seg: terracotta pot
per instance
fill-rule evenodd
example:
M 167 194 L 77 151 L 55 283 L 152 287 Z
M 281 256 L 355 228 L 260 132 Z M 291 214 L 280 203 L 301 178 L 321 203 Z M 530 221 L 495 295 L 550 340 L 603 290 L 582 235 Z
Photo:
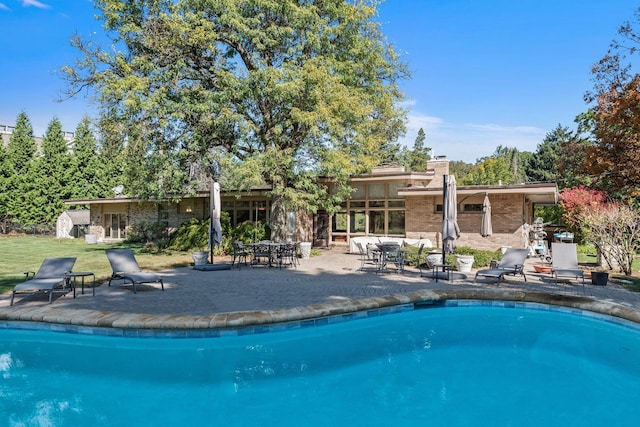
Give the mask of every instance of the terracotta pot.
M 539 273 L 551 273 L 552 269 L 552 266 L 548 265 L 544 265 L 536 264 L 534 266 L 535 271 Z

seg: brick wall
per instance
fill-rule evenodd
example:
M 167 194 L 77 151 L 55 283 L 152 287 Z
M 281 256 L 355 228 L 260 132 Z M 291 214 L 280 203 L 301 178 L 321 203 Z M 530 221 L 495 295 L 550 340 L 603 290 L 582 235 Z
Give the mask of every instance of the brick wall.
M 429 160 L 427 163 L 427 170 L 433 170 L 435 174 L 434 177 L 427 185 L 428 189 L 433 187 L 438 188 L 443 188 L 443 176 L 449 174 L 449 161 L 445 159 L 446 160 Z
M 479 234 L 482 215 L 480 212 L 458 212 L 458 224 L 462 233 L 457 245 L 479 249 L 496 250 L 503 246 L 524 247 L 523 231 L 524 215 L 524 206 L 523 195 L 510 194 L 506 195 L 490 195 L 492 210 L 492 221 L 493 235 L 485 238 Z M 439 246 L 441 241 L 442 213 L 436 211 L 436 203 L 441 203 L 441 198 L 430 196 L 406 197 L 406 215 L 405 219 L 406 237 L 411 238 L 430 238 L 434 245 Z M 480 196 L 480 202 L 470 198 L 466 203 L 481 203 L 484 196 Z

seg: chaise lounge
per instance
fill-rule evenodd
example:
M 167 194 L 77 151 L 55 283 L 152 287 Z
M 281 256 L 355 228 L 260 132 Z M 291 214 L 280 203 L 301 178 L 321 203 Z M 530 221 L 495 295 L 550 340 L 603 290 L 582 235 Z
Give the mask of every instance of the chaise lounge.
M 525 283 L 527 279 L 524 270 L 524 264 L 528 255 L 528 249 L 522 249 L 508 248 L 503 255 L 502 259 L 498 263 L 496 267 L 488 269 L 479 270 L 475 276 L 475 281 L 479 276 L 486 277 L 496 278 L 498 283 L 503 280 L 505 275 L 520 275 L 524 277 Z
M 66 292 L 65 288 L 69 283 L 69 275 L 75 263 L 76 258 L 56 258 L 46 257 L 36 273 L 30 272 L 26 272 L 27 280 L 15 286 L 12 293 L 9 305 L 13 305 L 16 293 L 21 292 L 40 292 L 49 293 L 49 303 L 51 303 L 54 290 L 61 287 L 61 292 Z
M 141 271 L 139 266 L 131 249 L 107 249 L 106 254 L 111 266 L 113 272 L 108 283 L 110 287 L 113 280 L 122 280 L 132 284 L 134 294 L 137 293 L 136 288 L 136 284 L 151 283 L 160 283 L 162 290 L 164 290 L 163 280 L 161 276 L 155 273 L 145 272 Z
M 573 278 L 577 279 L 582 278 L 582 283 L 584 287 L 584 272 L 579 267 L 577 256 L 577 247 L 575 243 L 560 243 L 552 242 L 552 274 L 556 283 L 563 278 Z

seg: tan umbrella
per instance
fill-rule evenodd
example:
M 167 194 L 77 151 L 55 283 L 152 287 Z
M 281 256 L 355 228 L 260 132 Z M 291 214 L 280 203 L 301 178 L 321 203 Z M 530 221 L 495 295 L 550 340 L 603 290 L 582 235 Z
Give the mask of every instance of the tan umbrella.
M 457 221 L 457 193 L 455 177 L 452 175 L 444 175 L 443 194 L 443 229 L 442 233 L 443 251 L 443 261 L 445 253 L 454 253 L 456 246 L 456 242 L 460 235 L 460 231 Z
M 481 227 L 480 233 L 482 237 L 487 237 L 492 235 L 491 209 L 491 205 L 487 194 L 486 193 L 484 198 L 482 214 Z
M 213 247 L 222 243 L 222 232 L 220 218 L 221 203 L 220 198 L 220 185 L 216 182 L 212 182 L 210 193 L 210 201 L 211 217 L 209 235 L 211 263 L 213 263 Z

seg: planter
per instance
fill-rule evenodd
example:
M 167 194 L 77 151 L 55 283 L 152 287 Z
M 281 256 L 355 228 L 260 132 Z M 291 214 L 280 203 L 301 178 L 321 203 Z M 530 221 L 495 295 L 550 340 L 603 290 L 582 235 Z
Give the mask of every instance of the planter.
M 197 251 L 199 252 L 194 252 L 193 251 L 192 256 L 194 263 L 194 265 L 198 266 L 207 264 L 209 252 L 207 251 Z
M 535 264 L 534 267 L 535 271 L 538 273 L 551 273 L 552 269 L 552 266 L 548 265 Z
M 591 280 L 593 285 L 604 286 L 606 286 L 608 281 L 608 273 L 606 272 L 591 272 Z
M 300 245 L 301 258 L 304 259 L 308 259 L 310 258 L 311 248 L 311 243 L 309 242 L 301 242 Z
M 456 255 L 456 269 L 461 272 L 471 272 L 474 260 L 474 257 L 471 255 Z
M 428 267 L 429 268 L 433 268 L 434 265 L 438 265 L 443 264 L 443 260 L 441 251 L 436 253 L 434 252 L 435 253 L 431 253 L 427 254 L 426 259 L 426 263 Z

